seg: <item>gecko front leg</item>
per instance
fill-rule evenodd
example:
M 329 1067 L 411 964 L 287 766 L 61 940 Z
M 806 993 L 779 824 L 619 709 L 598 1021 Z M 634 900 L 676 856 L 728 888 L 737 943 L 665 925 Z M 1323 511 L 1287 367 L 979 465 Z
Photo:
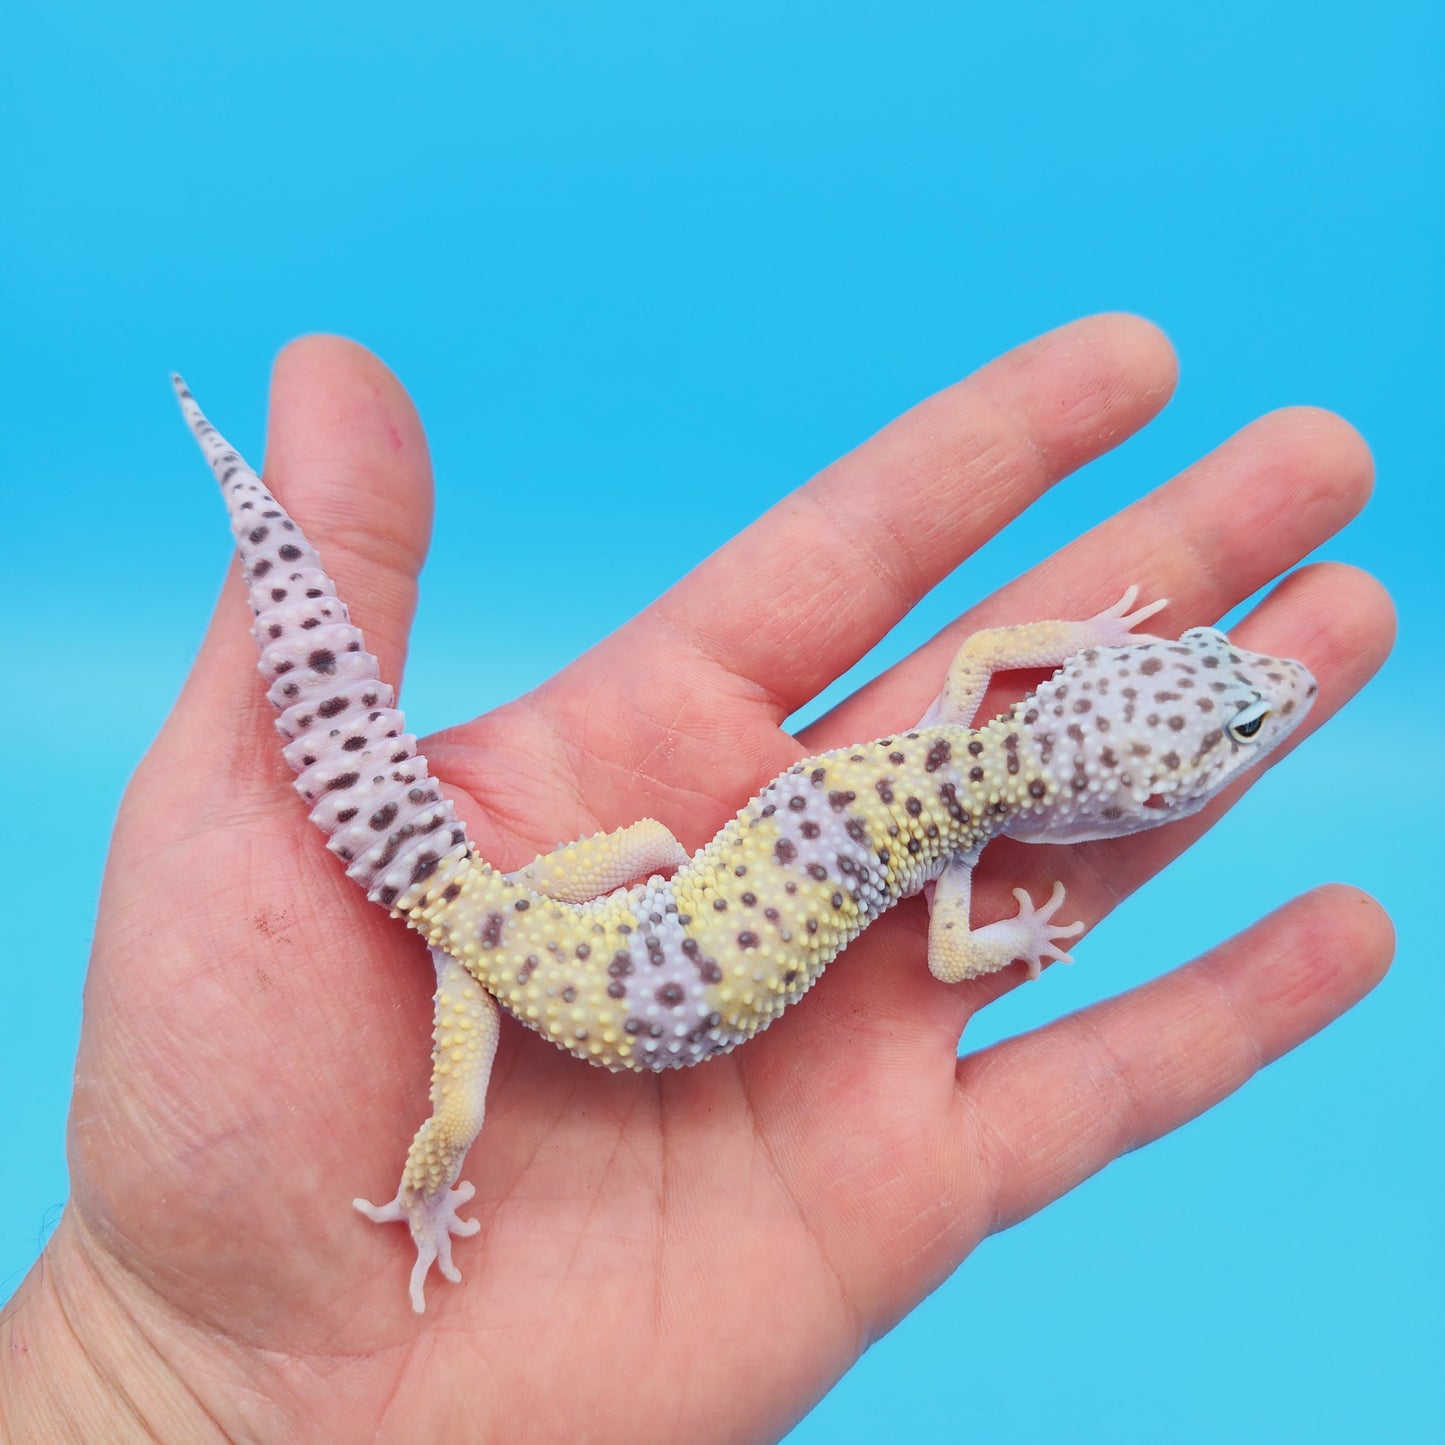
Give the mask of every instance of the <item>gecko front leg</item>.
M 940 721 L 966 726 L 971 723 L 994 673 L 1029 667 L 1055 667 L 1090 648 L 1117 647 L 1148 638 L 1133 630 L 1167 606 L 1167 599 L 1160 599 L 1132 611 L 1140 589 L 1131 585 L 1118 602 L 1088 620 L 1076 622 L 1052 620 L 982 630 L 967 638 L 951 663 L 943 689 L 919 725 Z
M 396 1196 L 380 1207 L 357 1197 L 352 1204 L 374 1222 L 406 1222 L 418 1253 L 409 1284 L 412 1307 L 418 1313 L 425 1312 L 424 1284 L 433 1262 L 448 1281 L 459 1282 L 461 1275 L 451 1259 L 451 1235 L 466 1236 L 479 1231 L 479 1221 L 458 1219 L 457 1212 L 476 1192 L 470 1182 L 456 1183 L 463 1161 L 484 1122 L 487 1087 L 499 1036 L 499 1011 L 491 995 L 452 957 L 438 947 L 430 950 L 438 981 L 434 998 L 433 1067 L 430 1097 L 433 1111 L 412 1139 Z
M 1029 979 L 1037 979 L 1045 961 L 1073 962 L 1071 957 L 1056 945 L 1085 931 L 1082 921 L 1063 926 L 1052 922 L 1065 897 L 1064 883 L 1056 882 L 1048 901 L 1036 909 L 1026 889 L 1012 890 L 1020 908 L 1016 916 L 977 928 L 970 927 L 971 877 L 977 858 L 977 853 L 951 859 L 930 894 L 929 967 L 934 976 L 944 983 L 955 983 L 1001 969 L 1017 959 L 1027 963 Z

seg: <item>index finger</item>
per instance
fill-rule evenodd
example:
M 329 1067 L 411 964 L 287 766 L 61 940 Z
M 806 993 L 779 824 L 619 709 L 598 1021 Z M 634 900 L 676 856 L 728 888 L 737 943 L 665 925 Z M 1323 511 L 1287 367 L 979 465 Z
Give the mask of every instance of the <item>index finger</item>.
M 726 671 L 764 688 L 780 722 L 860 658 L 936 583 L 1062 477 L 1113 447 L 1156 415 L 1173 391 L 1176 362 L 1166 337 L 1148 322 L 1125 314 L 1090 317 L 1031 341 L 925 401 L 773 507 L 607 642 L 633 657 L 659 624 Z

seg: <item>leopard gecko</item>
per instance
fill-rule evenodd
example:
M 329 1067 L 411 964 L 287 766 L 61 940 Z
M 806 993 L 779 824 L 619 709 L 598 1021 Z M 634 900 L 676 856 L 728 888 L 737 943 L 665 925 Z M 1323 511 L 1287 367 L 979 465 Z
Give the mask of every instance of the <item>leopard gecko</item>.
M 174 380 L 183 412 L 221 485 L 249 591 L 261 664 L 296 787 L 351 878 L 427 940 L 436 974 L 431 1112 L 411 1143 L 396 1196 L 384 1205 L 353 1201 L 371 1220 L 405 1222 L 417 1249 L 409 1296 L 420 1313 L 430 1267 L 457 1282 L 450 1239 L 481 1228 L 456 1213 L 475 1191 L 457 1175 L 481 1124 L 499 1024 L 497 1006 L 579 1058 L 608 1069 L 655 1071 L 697 1064 L 749 1040 L 804 994 L 847 943 L 892 905 L 922 890 L 929 898 L 928 966 L 938 979 L 953 983 L 1023 961 L 1034 978 L 1085 925 L 1054 922 L 1065 893 L 1060 882 L 1041 906 L 1016 888 L 1017 916 L 974 928 L 970 920 L 971 873 L 990 838 L 1061 843 L 1122 836 L 1195 812 L 1284 739 L 1307 713 L 1317 685 L 1302 663 L 1244 651 L 1207 626 L 1171 640 L 1135 631 L 1166 603 L 1135 607 L 1137 587 L 1087 622 L 1045 621 L 980 631 L 963 642 L 936 701 L 916 728 L 800 761 L 767 784 L 707 845 L 690 857 L 663 824 L 650 819 L 564 845 L 514 873 L 501 873 L 477 855 L 311 544 L 257 476 L 208 422 L 179 377 Z M 974 714 L 995 671 L 1056 667 L 1050 678 L 1000 716 L 973 727 Z

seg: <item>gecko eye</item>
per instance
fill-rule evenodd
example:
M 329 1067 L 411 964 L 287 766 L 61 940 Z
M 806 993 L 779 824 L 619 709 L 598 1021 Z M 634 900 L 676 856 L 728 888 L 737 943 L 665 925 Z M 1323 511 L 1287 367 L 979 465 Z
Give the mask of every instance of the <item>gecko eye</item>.
M 1237 712 L 1226 724 L 1226 729 L 1232 739 L 1238 744 L 1254 739 L 1271 711 L 1271 705 L 1262 699 Z

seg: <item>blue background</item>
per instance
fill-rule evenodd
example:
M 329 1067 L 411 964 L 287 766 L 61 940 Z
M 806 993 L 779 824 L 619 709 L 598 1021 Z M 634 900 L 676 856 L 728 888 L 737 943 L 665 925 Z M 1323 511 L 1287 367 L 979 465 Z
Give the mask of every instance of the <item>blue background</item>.
M 66 1197 L 63 1126 L 94 898 L 120 790 L 179 688 L 221 581 L 229 547 L 217 500 L 165 386 L 179 366 L 232 441 L 260 459 L 268 365 L 284 339 L 319 327 L 355 334 L 398 370 L 427 418 L 439 477 L 439 531 L 425 576 L 406 702 L 418 732 L 470 715 L 526 689 L 629 615 L 773 500 L 915 401 L 1029 335 L 1096 308 L 1141 310 L 1169 329 L 1184 359 L 1180 395 L 1150 432 L 1057 490 L 922 605 L 877 654 L 894 658 L 965 605 L 1271 407 L 1305 400 L 1342 410 L 1374 444 L 1381 486 L 1365 517 L 1325 550 L 1381 574 L 1401 605 L 1403 638 L 1386 674 L 1191 855 L 1117 913 L 1070 969 L 990 1010 L 978 1042 L 1045 1020 L 1198 952 L 1298 890 L 1337 876 L 1372 889 L 1401 927 L 1397 970 L 1358 1010 L 1210 1114 L 996 1240 L 868 1356 L 794 1434 L 794 1442 L 920 1439 L 1169 1441 L 1437 1439 L 1442 1423 L 1442 990 L 1437 946 L 1442 854 L 1441 506 L 1442 21 L 1436 4 L 1247 4 L 673 3 L 95 5 L 61 2 L 13 11 L 0 38 L 0 306 L 12 819 L 0 846 L 13 912 L 0 951 L 0 1295 L 14 1289 Z M 139 488 L 167 570 L 159 580 L 120 566 Z M 544 566 L 496 542 L 538 509 L 556 521 Z M 588 583 L 598 546 L 627 552 L 602 592 Z

